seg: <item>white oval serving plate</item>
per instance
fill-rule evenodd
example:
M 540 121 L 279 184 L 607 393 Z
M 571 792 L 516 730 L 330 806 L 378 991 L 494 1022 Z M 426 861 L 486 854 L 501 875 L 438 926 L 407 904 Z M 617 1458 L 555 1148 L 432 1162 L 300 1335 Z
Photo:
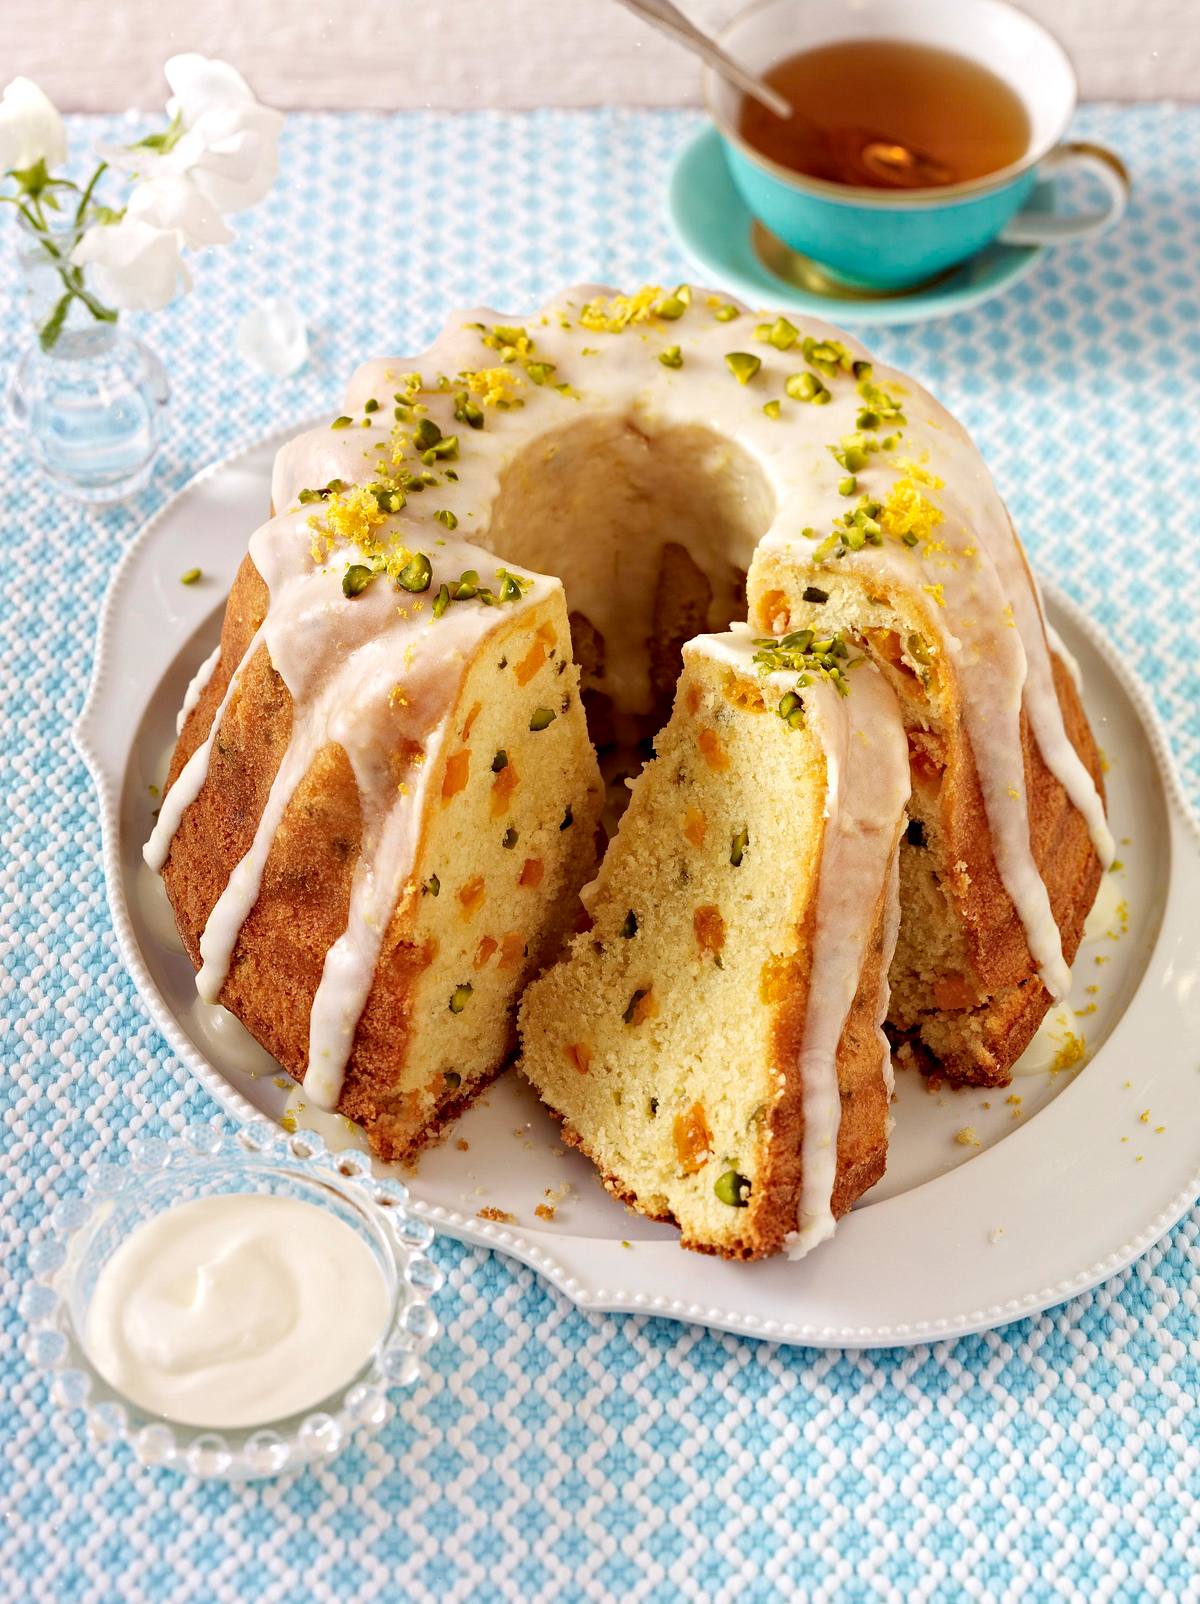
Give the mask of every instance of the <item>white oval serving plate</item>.
M 1075 967 L 1070 1004 L 1054 1013 L 1021 1062 L 1012 1087 L 998 1092 L 930 1090 L 917 1074 L 901 1072 L 888 1174 L 841 1224 L 835 1238 L 800 1263 L 735 1264 L 682 1252 L 669 1229 L 630 1214 L 604 1192 L 587 1162 L 560 1146 L 554 1124 L 514 1072 L 502 1078 L 407 1176 L 416 1211 L 446 1233 L 510 1254 L 532 1266 L 581 1307 L 653 1313 L 783 1342 L 853 1347 L 917 1343 L 1000 1325 L 1086 1290 L 1125 1266 L 1175 1224 L 1200 1192 L 1200 839 L 1183 797 L 1160 727 L 1145 695 L 1074 606 L 1051 589 L 1048 613 L 1082 668 L 1090 718 L 1107 757 L 1110 817 L 1122 866 L 1107 877 Z M 98 788 L 108 897 L 121 950 L 148 1010 L 176 1052 L 233 1118 L 306 1119 L 302 1095 L 228 1015 L 200 1004 L 159 884 L 140 860 L 186 684 L 217 640 L 224 599 L 253 528 L 265 516 L 272 457 L 292 429 L 198 475 L 139 533 L 115 573 L 102 611 L 92 686 L 75 737 Z M 198 565 L 202 581 L 184 587 L 179 576 Z

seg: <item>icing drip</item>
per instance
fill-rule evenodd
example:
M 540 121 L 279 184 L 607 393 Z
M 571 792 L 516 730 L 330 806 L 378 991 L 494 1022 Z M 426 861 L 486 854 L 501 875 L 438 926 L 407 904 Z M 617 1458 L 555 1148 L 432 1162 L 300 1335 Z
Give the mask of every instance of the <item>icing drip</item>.
M 887 975 L 899 926 L 898 831 L 911 786 L 907 746 L 894 696 L 874 667 L 865 664 L 853 670 L 851 694 L 843 698 L 824 680 L 798 688 L 796 672 L 771 673 L 763 681 L 774 696 L 797 690 L 804 703 L 806 719 L 822 749 L 826 766 L 825 830 L 816 891 L 816 915 L 805 1026 L 799 1055 L 804 1121 L 801 1180 L 796 1229 L 785 1241 L 789 1258 L 800 1258 L 834 1232 L 833 1197 L 842 1106 L 836 1061 L 840 1039 L 861 980 L 881 893 L 885 896 L 879 1022 L 883 1078 L 890 1098 L 894 1087 L 889 1047 L 881 1029 L 888 1002 Z M 753 634 L 741 628 L 723 636 L 701 637 L 688 650 L 700 648 L 744 673 L 755 673 Z
M 219 643 L 200 665 L 187 688 L 184 699 L 176 719 L 176 735 L 181 734 L 187 719 L 198 703 L 201 695 L 211 679 L 221 655 L 221 648 Z
M 856 671 L 850 696 L 842 699 L 826 684 L 802 691 L 809 722 L 823 743 L 827 768 L 827 819 L 819 873 L 808 1004 L 800 1055 L 803 1095 L 802 1180 L 796 1231 L 786 1239 L 785 1252 L 795 1260 L 833 1234 L 832 1199 L 842 1107 L 837 1072 L 838 1045 L 860 981 L 873 925 L 870 915 L 884 890 L 890 905 L 896 864 L 897 824 L 910 791 L 907 749 L 892 693 L 872 668 Z M 887 996 L 886 967 L 881 990 Z M 890 1053 L 883 1058 L 890 1071 Z
M 253 637 L 241 662 L 232 675 L 224 696 L 215 714 L 207 737 L 192 754 L 162 801 L 158 817 L 151 835 L 143 850 L 144 860 L 153 871 L 160 872 L 165 863 L 184 812 L 198 796 L 207 776 L 212 749 L 218 729 L 235 691 L 244 665 L 250 660 L 261 643 L 263 631 L 261 627 Z
M 889 974 L 897 943 L 901 916 L 899 889 L 900 861 L 898 851 L 893 858 L 886 897 L 884 926 L 882 939 L 880 993 L 876 1027 L 881 1045 L 884 1082 L 890 1104 L 895 1092 L 895 1074 L 890 1045 L 883 1028 L 890 1006 Z

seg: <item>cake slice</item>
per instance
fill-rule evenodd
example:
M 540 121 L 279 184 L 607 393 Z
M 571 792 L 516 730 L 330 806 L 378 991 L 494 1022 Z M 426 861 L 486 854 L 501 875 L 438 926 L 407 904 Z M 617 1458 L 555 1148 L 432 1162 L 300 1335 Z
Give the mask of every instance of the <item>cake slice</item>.
M 1036 732 L 1030 710 L 1037 707 L 1031 669 L 1020 701 L 998 695 L 994 657 L 948 633 L 941 599 L 954 584 L 982 583 L 947 564 L 938 585 L 914 586 L 904 555 L 868 548 L 856 566 L 831 560 L 819 568 L 796 562 L 797 551 L 757 553 L 750 575 L 750 617 L 761 629 L 839 631 L 861 642 L 897 695 L 910 749 L 912 781 L 908 828 L 900 853 L 902 926 L 891 974 L 890 1032 L 901 1055 L 957 1084 L 1008 1085 L 1012 1065 L 1031 1040 L 1052 998 L 1036 967 L 1057 957 L 1059 967 L 1073 962 L 1100 879 L 1102 858 L 1094 843 L 1107 839 L 1100 758 L 1069 668 L 1046 640 L 1039 610 L 1030 592 L 1028 629 L 1039 633 L 1047 661 L 1042 726 L 1058 723 L 1062 733 Z M 1016 753 L 1006 784 L 998 789 L 994 771 L 1007 746 L 1004 717 L 1010 718 Z M 969 708 L 978 700 L 990 736 L 983 749 L 970 738 Z M 997 631 L 1005 645 L 1021 654 L 1009 603 Z M 1027 927 L 1013 898 L 1020 890 L 1043 913 Z M 1029 583 L 1020 553 L 1013 552 L 1020 583 Z M 978 604 L 981 618 L 991 603 L 985 594 Z M 1019 595 L 1015 578 L 1006 594 Z
M 583 893 L 592 922 L 555 966 L 528 989 L 521 1009 L 522 1070 L 563 1125 L 565 1137 L 592 1157 L 610 1191 L 649 1217 L 678 1223 L 684 1246 L 735 1258 L 757 1258 L 784 1249 L 797 1258 L 832 1232 L 834 1220 L 884 1172 L 889 1120 L 890 1058 L 882 1030 L 897 920 L 897 849 L 909 787 L 907 750 L 895 698 L 876 669 L 838 641 L 814 641 L 811 631 L 765 643 L 741 630 L 688 643 L 674 706 L 594 883 Z
M 582 711 L 561 583 L 541 576 L 509 576 L 512 599 L 487 602 L 479 575 L 489 554 L 448 539 L 433 549 L 424 591 L 414 597 L 381 573 L 356 592 L 336 564 L 323 571 L 322 613 L 339 621 L 338 653 L 314 653 L 292 607 L 288 574 L 254 541 L 229 597 L 217 665 L 182 727 L 148 860 L 161 871 L 203 997 L 227 1007 L 305 1089 L 306 1100 L 359 1121 L 379 1157 L 401 1160 L 428 1141 L 506 1065 L 516 1045 L 515 1004 L 524 983 L 561 946 L 581 884 L 592 874 L 602 790 Z

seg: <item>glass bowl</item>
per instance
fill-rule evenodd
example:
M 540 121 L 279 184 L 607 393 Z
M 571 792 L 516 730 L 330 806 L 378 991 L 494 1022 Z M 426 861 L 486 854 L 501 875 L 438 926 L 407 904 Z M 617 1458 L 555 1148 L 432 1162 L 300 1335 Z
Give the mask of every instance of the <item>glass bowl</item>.
M 141 1139 L 131 1144 L 128 1163 L 96 1165 L 85 1178 L 84 1196 L 62 1201 L 51 1213 L 49 1234 L 30 1251 L 31 1280 L 22 1297 L 21 1312 L 29 1325 L 28 1356 L 51 1380 L 52 1399 L 63 1409 L 84 1409 L 93 1441 L 126 1443 L 142 1463 L 205 1479 L 242 1480 L 283 1474 L 332 1457 L 358 1432 L 379 1428 L 390 1414 L 389 1391 L 412 1387 L 420 1373 L 420 1357 L 438 1330 L 428 1299 L 442 1283 L 442 1273 L 425 1254 L 435 1232 L 406 1209 L 408 1190 L 398 1181 L 373 1176 L 369 1156 L 354 1150 L 331 1153 L 314 1131 L 286 1134 L 263 1121 L 227 1134 L 211 1126 L 190 1127 L 174 1140 Z M 89 1304 L 102 1265 L 134 1228 L 171 1205 L 233 1191 L 290 1196 L 326 1209 L 357 1232 L 375 1257 L 387 1284 L 390 1316 L 366 1364 L 343 1386 L 304 1412 L 248 1428 L 213 1430 L 180 1424 L 148 1411 L 117 1391 L 92 1364 L 83 1341 Z

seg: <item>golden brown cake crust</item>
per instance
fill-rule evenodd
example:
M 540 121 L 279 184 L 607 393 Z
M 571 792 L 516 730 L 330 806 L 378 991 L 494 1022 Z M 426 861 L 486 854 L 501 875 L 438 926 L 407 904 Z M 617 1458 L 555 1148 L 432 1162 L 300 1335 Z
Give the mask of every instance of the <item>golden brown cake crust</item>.
M 993 854 L 982 794 L 969 743 L 965 736 L 952 744 L 940 801 L 948 882 L 962 922 L 974 984 L 986 1000 L 971 1008 L 924 1008 L 914 1030 L 937 1061 L 929 1066 L 957 1084 L 1008 1085 L 1012 1066 L 1028 1044 L 1049 1007 L 1052 998 L 1037 977 L 1021 921 L 1001 881 Z M 1084 820 L 1044 761 L 1023 711 L 1021 730 L 1033 856 L 1045 884 L 1068 965 L 1074 959 L 1102 872 Z M 1052 656 L 1054 679 L 1067 734 L 1103 798 L 1104 792 L 1100 758 L 1073 680 L 1057 656 Z

